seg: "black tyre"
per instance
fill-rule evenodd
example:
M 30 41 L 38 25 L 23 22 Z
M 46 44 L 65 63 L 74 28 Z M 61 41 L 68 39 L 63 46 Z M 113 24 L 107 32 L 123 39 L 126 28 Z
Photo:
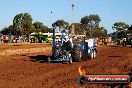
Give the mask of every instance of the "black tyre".
M 74 61 L 82 61 L 81 57 L 82 58 L 81 46 L 77 45 L 74 45 L 74 47 L 72 51 L 72 57 Z

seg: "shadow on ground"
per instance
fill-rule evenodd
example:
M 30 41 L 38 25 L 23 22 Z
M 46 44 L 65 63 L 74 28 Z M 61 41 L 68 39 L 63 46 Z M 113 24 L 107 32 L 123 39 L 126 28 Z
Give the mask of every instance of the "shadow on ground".
M 38 55 L 34 56 L 28 56 L 29 60 L 30 61 L 34 62 L 47 63 L 59 63 L 66 64 L 70 62 L 60 61 L 53 61 L 49 62 L 48 59 L 49 58 L 54 60 L 56 60 L 52 58 L 54 57 L 50 56 L 41 55 Z M 74 60 L 73 62 L 75 62 Z M 58 58 L 58 60 L 59 60 L 59 59 Z
M 49 58 L 50 56 L 41 55 L 37 55 L 35 56 L 29 56 L 31 62 L 32 60 L 33 62 L 40 61 L 38 62 L 42 63 L 46 62 L 47 64 L 48 60 L 48 56 Z

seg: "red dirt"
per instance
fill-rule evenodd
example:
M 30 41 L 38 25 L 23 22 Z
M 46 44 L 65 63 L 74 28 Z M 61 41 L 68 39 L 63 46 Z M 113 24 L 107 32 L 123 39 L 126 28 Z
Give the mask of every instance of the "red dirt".
M 43 44 L 17 44 L 13 45 L 4 44 L 0 45 L 0 53 L 4 52 L 10 50 L 11 53 L 13 49 L 14 50 L 18 51 L 17 52 L 10 54 L 1 55 L 0 58 L 0 88 L 109 88 L 109 86 L 108 85 L 98 84 L 90 84 L 78 85 L 76 79 L 79 74 L 78 70 L 79 66 L 83 66 L 82 67 L 86 72 L 86 74 L 125 74 L 132 73 L 132 48 L 128 46 L 128 47 L 123 48 L 119 46 L 115 47 L 107 46 L 100 46 L 98 47 L 98 51 L 97 58 L 93 60 L 89 60 L 86 62 L 75 62 L 72 64 L 52 63 L 48 63 L 42 60 L 42 59 L 46 59 L 44 55 L 51 55 L 51 45 Z M 19 51 L 20 51 L 20 53 L 16 53 Z

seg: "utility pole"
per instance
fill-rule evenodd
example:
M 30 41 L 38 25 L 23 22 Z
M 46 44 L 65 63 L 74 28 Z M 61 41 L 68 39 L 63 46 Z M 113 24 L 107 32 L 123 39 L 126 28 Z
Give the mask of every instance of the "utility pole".
M 53 34 L 53 43 L 52 52 L 52 56 L 54 56 L 56 44 L 55 43 L 55 30 L 56 28 L 54 24 L 52 24 L 53 32 L 52 30 Z M 51 14 L 53 13 L 52 11 Z
M 73 2 L 72 7 L 72 12 L 73 18 L 71 28 L 71 35 L 73 36 L 75 33 L 75 28 L 73 20 L 74 22 L 74 10 L 75 4 Z

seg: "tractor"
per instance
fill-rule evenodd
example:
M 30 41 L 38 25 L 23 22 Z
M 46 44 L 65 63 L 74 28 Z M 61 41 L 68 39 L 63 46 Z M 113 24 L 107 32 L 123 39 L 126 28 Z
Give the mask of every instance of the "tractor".
M 52 51 L 52 57 L 48 57 L 48 61 L 49 63 L 53 62 L 57 62 L 68 63 L 66 62 L 72 63 L 74 61 L 81 61 L 89 59 L 94 59 L 96 56 L 97 51 L 96 46 L 97 46 L 96 41 L 94 38 L 90 39 L 84 39 L 84 40 L 80 42 L 76 41 L 73 42 L 72 39 L 72 35 L 66 34 L 68 35 L 63 36 L 65 35 L 62 35 L 61 40 L 62 41 L 56 42 L 55 29 L 54 27 L 53 29 L 53 36 Z
M 30 36 L 30 43 L 37 43 L 48 42 L 48 36 L 44 35 L 40 32 L 38 33 L 31 33 Z
M 131 45 L 132 48 L 132 35 L 127 35 L 123 40 L 123 47 L 127 45 Z

